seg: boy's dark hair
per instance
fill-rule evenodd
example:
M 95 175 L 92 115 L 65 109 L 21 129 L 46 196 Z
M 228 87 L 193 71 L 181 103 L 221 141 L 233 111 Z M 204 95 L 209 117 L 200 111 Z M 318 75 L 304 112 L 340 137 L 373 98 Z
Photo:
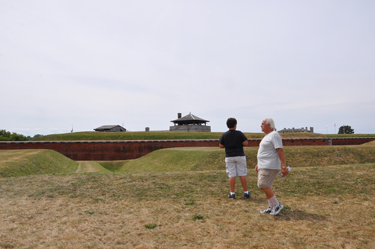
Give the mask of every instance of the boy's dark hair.
M 227 122 L 227 126 L 229 129 L 234 128 L 234 127 L 237 123 L 237 120 L 234 118 L 228 118 Z

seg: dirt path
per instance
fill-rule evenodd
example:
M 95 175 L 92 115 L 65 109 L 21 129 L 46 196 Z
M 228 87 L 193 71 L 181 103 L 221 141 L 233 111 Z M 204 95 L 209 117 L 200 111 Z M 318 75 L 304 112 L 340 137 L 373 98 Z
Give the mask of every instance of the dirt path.
M 81 173 L 98 172 L 109 172 L 109 170 L 108 170 L 103 167 L 98 163 L 93 161 L 79 161 L 79 165 L 77 170 L 76 173 Z

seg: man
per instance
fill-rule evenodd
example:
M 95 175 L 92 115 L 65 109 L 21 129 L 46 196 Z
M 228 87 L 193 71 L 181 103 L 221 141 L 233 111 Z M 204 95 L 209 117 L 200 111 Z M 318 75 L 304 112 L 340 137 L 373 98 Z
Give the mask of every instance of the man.
M 240 131 L 236 130 L 237 126 L 237 120 L 234 118 L 229 118 L 227 121 L 227 126 L 229 129 L 227 132 L 223 133 L 219 141 L 219 148 L 225 148 L 226 158 L 225 157 L 226 167 L 226 171 L 229 177 L 230 193 L 227 197 L 231 199 L 235 199 L 235 185 L 236 177 L 239 176 L 244 192 L 244 199 L 251 198 L 247 188 L 247 180 L 246 178 L 247 174 L 247 170 L 246 157 L 244 153 L 243 146 L 247 146 L 248 142 L 246 136 Z
M 261 127 L 262 131 L 266 133 L 265 137 L 261 140 L 257 156 L 258 163 L 255 168 L 256 172 L 258 172 L 258 187 L 264 191 L 266 195 L 268 201 L 269 207 L 259 213 L 266 214 L 277 215 L 282 210 L 284 206 L 278 201 L 272 190 L 272 185 L 281 168 L 282 175 L 285 176 L 289 173 L 288 172 L 286 165 L 282 142 L 280 134 L 276 131 L 274 122 L 272 118 L 267 118 L 262 121 Z

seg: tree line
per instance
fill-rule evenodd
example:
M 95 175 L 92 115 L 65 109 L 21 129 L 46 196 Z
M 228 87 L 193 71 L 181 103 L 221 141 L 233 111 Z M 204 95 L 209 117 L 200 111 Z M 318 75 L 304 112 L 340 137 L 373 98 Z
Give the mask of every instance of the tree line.
M 31 140 L 35 138 L 43 136 L 44 135 L 38 134 L 34 135 L 33 137 L 29 136 L 24 136 L 24 135 L 13 132 L 12 134 L 11 132 L 4 130 L 0 130 L 0 141 L 26 141 Z

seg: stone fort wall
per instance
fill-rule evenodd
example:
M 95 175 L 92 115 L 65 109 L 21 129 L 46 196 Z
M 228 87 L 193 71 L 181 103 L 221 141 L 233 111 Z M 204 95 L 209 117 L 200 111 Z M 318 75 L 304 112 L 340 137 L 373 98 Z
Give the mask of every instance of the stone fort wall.
M 27 149 L 49 149 L 54 150 L 74 160 L 86 160 L 103 161 L 136 159 L 158 149 L 181 147 L 218 147 L 219 141 L 215 139 L 211 140 L 205 139 L 203 140 L 143 140 L 103 141 L 24 141 L 26 142 L 16 141 L 8 142 L 4 141 L 0 142 L 0 150 Z M 375 140 L 375 136 L 371 138 L 329 138 L 315 139 L 311 138 L 307 139 L 283 139 L 283 146 L 319 146 L 342 145 L 358 145 Z M 249 146 L 255 147 L 259 146 L 261 139 L 248 139 Z

